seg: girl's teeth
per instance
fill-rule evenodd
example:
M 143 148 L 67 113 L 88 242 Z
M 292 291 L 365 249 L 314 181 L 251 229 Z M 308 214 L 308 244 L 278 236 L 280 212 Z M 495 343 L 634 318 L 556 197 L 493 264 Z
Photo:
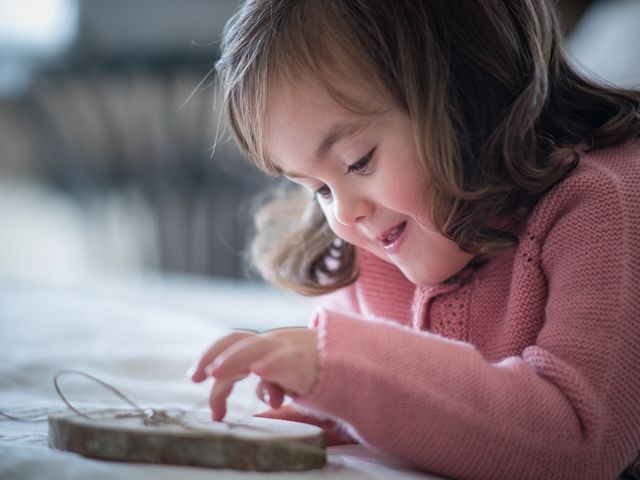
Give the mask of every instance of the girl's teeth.
M 399 227 L 396 227 L 386 238 L 387 243 L 391 242 L 395 237 L 397 234 L 399 230 Z
M 403 229 L 404 225 L 404 222 L 392 230 L 385 238 L 384 243 L 386 244 L 390 244 L 394 242 Z

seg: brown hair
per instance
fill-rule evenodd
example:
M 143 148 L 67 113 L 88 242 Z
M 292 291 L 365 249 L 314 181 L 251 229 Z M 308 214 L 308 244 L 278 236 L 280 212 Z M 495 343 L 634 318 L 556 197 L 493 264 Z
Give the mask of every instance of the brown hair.
M 598 149 L 640 136 L 640 93 L 590 81 L 574 70 L 562 48 L 560 27 L 552 6 L 544 0 L 393 0 L 248 0 L 228 23 L 222 45 L 222 55 L 216 66 L 223 90 L 226 112 L 237 142 L 252 162 L 265 172 L 277 176 L 278 168 L 264 153 L 263 133 L 268 92 L 272 82 L 293 81 L 306 75 L 319 80 L 344 107 L 363 113 L 366 106 L 356 104 L 330 84 L 331 68 L 357 73 L 411 118 L 418 152 L 428 184 L 425 190 L 433 224 L 463 250 L 475 254 L 477 259 L 488 259 L 517 245 L 518 239 L 509 228 L 497 228 L 490 220 L 508 217 L 515 225 L 525 219 L 541 196 L 566 175 L 578 161 L 578 148 Z M 257 233 L 251 248 L 252 260 L 267 280 L 310 296 L 325 293 L 352 283 L 357 276 L 354 247 L 334 237 L 313 197 L 295 187 L 275 195 L 256 215 Z

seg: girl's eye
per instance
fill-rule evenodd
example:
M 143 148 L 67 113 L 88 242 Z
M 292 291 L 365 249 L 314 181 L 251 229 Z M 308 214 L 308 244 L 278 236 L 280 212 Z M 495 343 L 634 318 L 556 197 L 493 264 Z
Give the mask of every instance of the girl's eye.
M 374 148 L 362 158 L 351 165 L 347 168 L 347 174 L 352 172 L 364 174 L 368 173 L 367 169 L 375 151 L 375 148 Z
M 368 170 L 369 165 L 375 151 L 375 147 L 372 150 L 359 160 L 354 163 L 347 168 L 347 173 L 358 173 L 364 175 L 370 173 Z M 331 196 L 331 190 L 326 184 L 316 190 L 315 195 L 324 199 L 329 199 Z
M 320 197 L 324 199 L 327 199 L 331 197 L 331 192 L 330 188 L 326 185 L 324 185 L 317 190 L 316 189 L 315 195 Z

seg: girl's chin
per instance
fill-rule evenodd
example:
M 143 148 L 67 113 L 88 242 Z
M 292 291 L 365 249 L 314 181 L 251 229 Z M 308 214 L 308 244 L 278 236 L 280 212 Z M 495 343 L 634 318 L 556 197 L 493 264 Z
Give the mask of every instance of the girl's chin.
M 408 280 L 417 286 L 422 287 L 432 287 L 442 283 L 449 279 L 451 275 L 435 275 L 433 271 L 416 271 L 411 268 L 403 268 L 403 265 L 396 264 L 398 267 Z
M 365 250 L 388 263 L 395 264 L 395 263 L 382 249 L 378 250 L 378 249 L 365 248 Z

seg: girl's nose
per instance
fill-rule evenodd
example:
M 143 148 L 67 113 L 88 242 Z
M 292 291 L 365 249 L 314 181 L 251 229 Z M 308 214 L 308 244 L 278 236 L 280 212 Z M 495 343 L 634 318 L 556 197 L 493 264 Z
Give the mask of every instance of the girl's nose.
M 342 199 L 334 198 L 334 214 L 337 221 L 346 226 L 351 226 L 368 217 L 373 213 L 373 203 L 367 199 L 356 195 L 352 195 Z

